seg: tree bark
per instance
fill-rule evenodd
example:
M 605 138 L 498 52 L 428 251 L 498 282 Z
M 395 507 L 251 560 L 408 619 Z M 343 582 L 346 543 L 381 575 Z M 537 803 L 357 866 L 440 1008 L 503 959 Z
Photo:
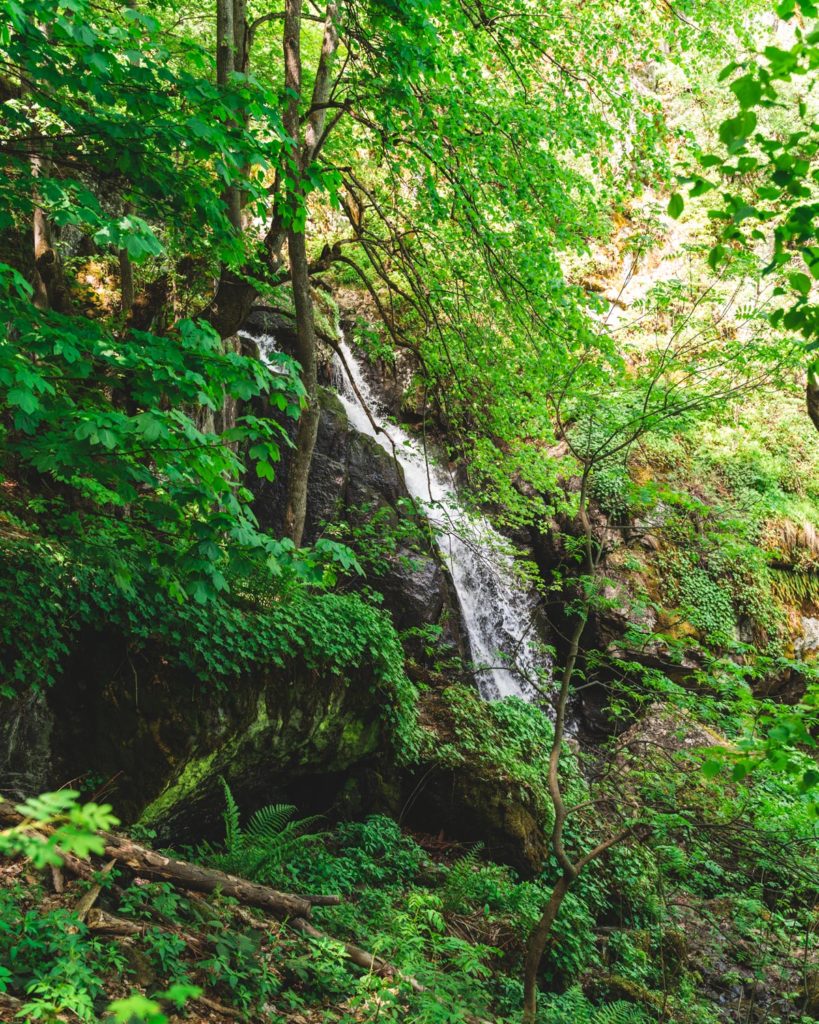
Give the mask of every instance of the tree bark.
M 548 787 L 554 813 L 554 821 L 551 838 L 552 850 L 562 870 L 562 875 L 554 887 L 540 919 L 528 938 L 524 974 L 524 1004 L 522 1024 L 534 1024 L 537 1010 L 537 977 L 548 938 L 565 896 L 585 865 L 622 837 L 618 836 L 605 841 L 575 862 L 570 859 L 564 846 L 563 833 L 568 813 L 563 797 L 559 771 L 568 701 L 579 652 L 582 635 L 588 618 L 589 598 L 587 593 L 583 608 L 578 614 L 573 628 L 561 677 L 561 683 L 555 710 L 554 730 L 550 752 L 548 775 Z M 590 577 L 589 584 L 597 566 L 593 549 L 593 534 L 586 507 L 588 491 L 588 466 L 583 474 L 579 499 L 579 515 L 584 532 L 585 546 L 585 568 Z
M 320 411 L 318 400 L 316 342 L 313 305 L 310 291 L 305 238 L 304 233 L 290 232 L 288 238 L 294 304 L 296 312 L 297 344 L 296 356 L 302 367 L 301 379 L 306 393 L 306 405 L 299 420 L 295 449 L 289 470 L 287 503 L 284 520 L 286 533 L 298 548 L 302 543 L 306 514 L 309 473 L 318 430 Z
M 808 414 L 816 429 L 819 430 L 819 379 L 813 369 L 809 369 L 806 391 L 806 402 Z
M 127 316 L 133 307 L 135 298 L 133 265 L 126 249 L 119 249 L 118 257 L 119 261 L 121 301 L 120 305 L 121 312 Z M 127 216 L 134 212 L 134 205 L 128 201 L 125 205 L 123 212 Z
M 256 906 L 281 916 L 310 917 L 312 903 L 306 898 L 280 892 L 274 889 L 213 869 L 204 868 L 188 862 L 177 860 L 141 846 L 126 839 L 110 835 L 105 835 L 105 855 L 115 859 L 145 877 L 167 881 L 198 891 L 213 892 L 217 890 L 250 906 Z
M 45 212 L 39 205 L 36 196 L 32 222 L 34 261 L 35 266 L 33 303 L 36 307 L 44 310 L 48 309 L 65 313 L 70 312 L 70 298 L 64 277 L 62 262 L 58 253 L 53 244 L 51 224 Z M 38 155 L 31 158 L 32 176 L 36 179 L 42 175 L 44 167 L 44 159 Z
M 306 394 L 306 404 L 299 421 L 295 450 L 290 467 L 284 523 L 286 532 L 298 548 L 302 543 L 306 514 L 309 473 L 317 434 L 320 415 L 317 390 L 316 339 L 314 312 L 310 288 L 305 234 L 291 229 L 288 234 L 291 279 L 297 326 L 297 356 L 302 368 L 302 381 Z M 302 68 L 300 48 L 301 6 L 298 0 L 286 0 L 283 37 L 285 65 L 285 85 L 290 94 L 283 123 L 292 141 L 291 156 L 300 175 L 313 162 L 322 145 L 325 131 L 326 104 L 332 88 L 331 75 L 332 62 L 338 46 L 337 5 L 331 2 L 327 5 L 322 46 L 305 132 L 304 144 L 300 140 L 299 102 L 302 86 Z M 296 188 L 291 213 L 295 214 L 299 202 L 305 202 L 302 190 Z
M 237 33 L 241 36 L 242 26 L 237 26 L 235 19 L 235 0 L 217 0 L 217 83 L 224 88 L 229 85 L 231 76 L 236 69 L 237 51 Z M 241 189 L 233 184 L 226 189 L 225 196 L 229 220 L 235 231 L 240 232 L 242 227 L 241 216 Z
M 536 1018 L 537 1002 L 537 977 L 548 938 L 563 901 L 573 882 L 575 877 L 564 874 L 555 885 L 540 919 L 530 935 L 527 944 L 524 978 L 524 1003 L 522 1024 L 534 1024 Z

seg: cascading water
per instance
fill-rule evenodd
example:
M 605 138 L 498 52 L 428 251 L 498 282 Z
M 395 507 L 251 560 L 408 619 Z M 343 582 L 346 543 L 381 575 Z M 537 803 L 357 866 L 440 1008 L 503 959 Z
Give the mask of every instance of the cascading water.
M 471 515 L 459 504 L 451 476 L 428 458 L 425 446 L 393 424 L 373 424 L 367 411 L 376 418 L 381 404 L 363 374 L 360 361 L 342 338 L 340 346 L 353 386 L 341 366 L 337 377 L 338 392 L 353 428 L 371 437 L 401 465 L 408 493 L 419 503 L 434 526 L 438 543 L 446 560 L 458 598 L 479 689 L 485 700 L 515 695 L 531 700 L 539 693 L 535 683 L 551 668 L 547 657 L 538 645 L 538 634 L 535 623 L 535 598 L 515 575 L 511 556 L 505 552 L 503 540 L 485 518 Z
M 512 557 L 505 551 L 507 545 L 486 519 L 469 514 L 459 502 L 450 474 L 428 458 L 424 445 L 393 424 L 373 423 L 369 416 L 378 417 L 381 403 L 364 376 L 360 360 L 342 337 L 339 344 L 346 370 L 338 356 L 334 383 L 353 429 L 372 437 L 402 468 L 407 491 L 434 525 L 436 538 L 452 577 L 470 647 L 471 658 L 480 693 L 486 700 L 515 695 L 531 700 L 540 695 L 536 684 L 548 674 L 552 664 L 540 645 L 535 619 L 535 598 L 515 574 Z M 257 344 L 262 360 L 278 350 L 274 335 L 246 333 Z

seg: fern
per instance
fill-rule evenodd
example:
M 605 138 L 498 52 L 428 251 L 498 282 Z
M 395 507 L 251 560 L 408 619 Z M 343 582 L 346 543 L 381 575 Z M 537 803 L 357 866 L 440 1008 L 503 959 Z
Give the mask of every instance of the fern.
M 544 1014 L 537 1019 L 545 1024 L 650 1024 L 651 1019 L 643 1008 L 638 1005 L 621 1000 L 594 1007 L 579 987 L 575 986 L 563 994 L 552 998 Z
M 294 820 L 295 806 L 286 804 L 268 805 L 257 810 L 248 821 L 246 827 L 242 828 L 239 807 L 225 779 L 219 778 L 226 798 L 223 816 L 225 827 L 224 847 L 220 850 L 209 844 L 200 845 L 197 852 L 198 858 L 207 865 L 257 881 L 271 882 L 277 877 L 281 869 L 297 848 L 317 839 L 321 833 L 311 831 L 320 820 L 319 815 Z
M 276 842 L 287 826 L 294 824 L 291 820 L 296 809 L 294 805 L 280 804 L 264 806 L 256 811 L 249 820 L 245 836 L 246 842 L 250 844 L 260 844 L 266 842 Z M 306 821 L 313 819 L 302 819 Z
M 453 863 L 448 873 L 444 888 L 444 904 L 447 909 L 458 911 L 467 909 L 475 890 L 475 875 L 481 870 L 480 856 L 484 843 L 478 842 L 466 853 Z
M 595 1009 L 592 1016 L 592 1024 L 649 1024 L 650 1019 L 643 1007 L 624 1001 L 617 1001 L 610 1004 L 603 1005 Z
M 239 850 L 242 838 L 239 808 L 224 777 L 219 778 L 224 791 L 226 803 L 226 807 L 223 813 L 223 819 L 225 823 L 225 847 L 227 852 L 235 852 Z

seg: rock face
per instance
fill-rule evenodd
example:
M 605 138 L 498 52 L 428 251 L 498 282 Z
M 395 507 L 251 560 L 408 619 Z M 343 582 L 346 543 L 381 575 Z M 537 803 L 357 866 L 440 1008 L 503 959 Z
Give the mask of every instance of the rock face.
M 304 542 L 313 543 L 322 535 L 326 523 L 345 520 L 353 530 L 363 528 L 377 512 L 388 512 L 387 518 L 395 524 L 407 515 L 399 506 L 400 499 L 408 498 L 401 468 L 375 441 L 351 428 L 342 404 L 330 390 L 320 389 L 321 415 L 309 479 Z M 435 625 L 442 626 L 445 642 L 459 650 L 464 650 L 460 616 L 449 578 L 436 555 L 434 544 L 420 533 L 421 544 L 411 546 L 403 541 L 387 552 L 367 581 L 384 595 L 384 603 L 399 630 Z M 275 481 L 254 481 L 250 483 L 256 497 L 254 508 L 261 524 L 275 533 L 281 531 L 289 457 L 285 449 Z
M 259 664 L 224 687 L 200 683 L 192 673 L 171 663 L 161 648 L 130 651 L 127 639 L 108 633 L 86 634 L 76 648 L 61 679 L 47 695 L 53 723 L 50 746 L 52 783 L 85 776 L 89 790 L 100 784 L 120 817 L 127 821 L 140 819 L 174 842 L 218 832 L 222 801 L 218 777 L 226 777 L 243 807 L 287 798 L 310 810 L 326 811 L 334 800 L 335 788 L 377 752 L 390 749 L 367 667 L 355 670 L 354 679 L 307 669 L 300 658 L 280 667 Z
M 483 850 L 493 860 L 511 865 L 525 878 L 534 878 L 541 871 L 548 854 L 548 848 L 543 814 L 530 794 L 513 785 L 505 785 L 473 761 L 456 768 L 426 764 L 415 774 L 403 781 L 405 822 L 421 831 L 457 839 L 462 842 L 480 843 Z
M 0 709 L 0 786 L 5 793 L 22 797 L 43 790 L 46 786 L 51 766 L 51 737 L 54 726 L 54 714 L 47 701 L 46 696 L 40 693 L 30 692 L 14 699 L 1 698 Z

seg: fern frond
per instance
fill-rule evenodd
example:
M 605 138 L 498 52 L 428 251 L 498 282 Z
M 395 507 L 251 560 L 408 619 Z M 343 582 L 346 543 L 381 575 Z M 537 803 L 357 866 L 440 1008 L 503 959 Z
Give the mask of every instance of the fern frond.
M 274 872 L 288 860 L 302 843 L 311 842 L 323 833 L 310 832 L 321 819 L 320 815 L 293 820 L 296 809 L 294 805 L 282 804 L 269 805 L 256 810 L 242 830 L 239 808 L 225 779 L 220 777 L 225 796 L 226 807 L 222 817 L 225 823 L 225 841 L 222 850 L 217 850 L 205 843 L 200 849 L 203 862 L 226 872 L 259 881 L 275 881 Z
M 225 778 L 220 775 L 220 780 L 225 795 L 226 807 L 223 813 L 223 818 L 225 825 L 225 848 L 228 853 L 237 853 L 243 845 L 243 837 L 240 822 L 240 814 L 239 809 Z
M 592 1018 L 592 1024 L 648 1024 L 649 1018 L 645 1010 L 638 1005 L 620 1000 L 609 1004 L 605 1004 L 595 1009 Z
M 266 842 L 275 842 L 285 827 L 291 820 L 296 810 L 295 806 L 286 804 L 275 804 L 263 807 L 256 811 L 251 817 L 247 825 L 245 833 L 245 840 L 247 844 L 259 845 Z
M 464 909 L 468 903 L 473 888 L 474 876 L 481 869 L 480 856 L 483 849 L 483 842 L 477 842 L 463 855 L 453 862 L 447 875 L 444 887 L 444 901 L 447 909 L 457 910 Z

